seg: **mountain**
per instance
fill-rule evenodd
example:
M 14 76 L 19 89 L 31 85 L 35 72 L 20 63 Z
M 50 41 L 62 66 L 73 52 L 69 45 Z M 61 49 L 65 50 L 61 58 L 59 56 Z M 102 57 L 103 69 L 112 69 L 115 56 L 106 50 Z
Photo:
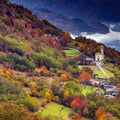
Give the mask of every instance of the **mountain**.
M 120 97 L 116 95 L 116 97 L 111 100 L 107 100 L 110 98 L 105 98 L 103 93 L 99 97 L 95 92 L 96 88 L 98 84 L 93 85 L 88 87 L 88 84 L 86 87 L 86 82 L 90 81 L 93 73 L 95 74 L 96 70 L 98 70 L 95 65 L 89 66 L 82 68 L 78 63 L 83 63 L 87 60 L 86 57 L 90 56 L 94 58 L 95 53 L 100 51 L 100 45 L 104 46 L 105 52 L 105 61 L 104 70 L 109 74 L 115 78 L 109 79 L 110 83 L 110 87 L 114 88 L 116 94 L 118 90 L 117 86 L 119 86 L 119 78 L 120 72 L 118 67 L 120 67 L 120 52 L 110 48 L 106 47 L 102 44 L 98 43 L 93 40 L 82 37 L 82 36 L 75 39 L 71 39 L 69 32 L 64 32 L 53 25 L 46 20 L 40 20 L 29 10 L 20 5 L 10 3 L 8 0 L 0 0 L 0 119 L 5 120 L 53 120 L 62 119 L 66 120 L 73 119 L 81 119 L 102 118 L 97 115 L 94 114 L 102 110 L 103 112 L 102 117 L 107 118 L 119 120 L 120 119 L 119 108 L 120 104 L 119 99 Z M 99 76 L 103 78 L 102 83 L 105 81 L 104 87 L 107 83 L 108 79 L 100 73 L 98 71 Z M 78 19 L 73 19 L 71 21 L 77 23 L 84 22 Z M 98 89 L 104 93 L 106 91 L 102 87 Z M 83 91 L 90 90 L 89 95 Z M 116 108 L 111 110 L 111 105 Z M 74 47 L 72 50 L 69 48 Z M 95 82 L 98 81 L 98 77 Z M 103 105 L 101 108 L 101 104 Z
M 37 0 L 9 0 L 11 1 L 22 5 L 28 8 L 29 9 L 41 19 L 45 19 L 49 21 L 56 26 L 64 31 L 68 31 L 69 32 L 73 35 L 78 35 L 76 36 L 82 35 L 83 32 L 85 36 L 89 34 L 89 35 L 99 33 L 99 38 L 103 38 L 103 37 L 105 33 L 107 37 L 105 38 L 104 43 L 109 46 L 111 46 L 115 48 L 119 48 L 119 42 L 118 42 L 120 39 L 119 35 L 120 29 L 120 17 L 119 12 L 120 14 L 120 7 L 119 9 L 120 4 L 120 0 L 95 0 L 70 0 L 43 0 L 45 1 Z M 109 29 L 118 32 L 114 35 L 111 34 Z M 97 38 L 94 39 L 97 40 Z M 103 42 L 103 40 L 100 41 Z M 116 47 L 114 46 L 115 44 L 116 46 Z M 111 41 L 112 38 L 112 43 Z
M 56 26 L 64 31 L 67 31 L 73 34 L 81 35 L 80 34 L 81 32 L 96 33 L 102 33 L 104 34 L 109 32 L 109 28 L 105 25 L 99 22 L 86 22 L 79 18 L 71 18 L 58 13 L 53 12 L 49 10 L 44 9 L 40 9 L 38 10 L 33 10 L 33 11 L 38 17 L 38 18 L 42 19 L 46 19 L 47 20 Z
M 119 6 L 120 4 L 120 0 L 96 0 L 77 0 L 45 0 L 44 1 L 38 0 L 12 0 L 10 1 L 15 2 L 21 4 L 22 4 L 27 7 L 34 9 L 45 8 L 54 11 L 58 11 L 58 12 L 68 16 L 80 18 L 84 18 L 82 19 L 89 21 L 93 21 L 98 20 L 96 21 L 113 22 L 120 22 L 120 18 L 119 14 L 120 10 Z
M 37 15 L 40 19 L 45 19 L 49 21 L 56 26 L 64 31 L 67 31 L 73 34 L 80 35 L 80 32 L 97 33 L 102 33 L 104 34 L 109 32 L 109 28 L 107 26 L 100 22 L 87 22 L 79 18 L 74 18 L 74 15 L 73 17 L 67 16 L 62 13 L 63 14 L 56 12 L 52 12 L 57 10 L 51 10 L 45 9 L 46 7 L 44 9 L 40 8 L 44 6 L 43 3 L 36 1 L 30 1 L 32 2 L 24 1 L 13 1 L 11 2 L 15 2 L 23 5 L 33 11 L 33 13 Z M 35 3 L 38 2 L 39 6 Z M 31 6 L 32 5 L 34 6 Z

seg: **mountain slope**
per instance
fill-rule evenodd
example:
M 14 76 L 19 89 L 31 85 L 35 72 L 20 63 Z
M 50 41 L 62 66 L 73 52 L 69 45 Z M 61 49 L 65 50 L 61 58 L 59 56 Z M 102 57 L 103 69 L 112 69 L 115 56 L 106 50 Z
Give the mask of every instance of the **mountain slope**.
M 60 37 L 61 35 L 61 38 L 64 34 L 63 32 L 52 25 L 47 21 L 41 21 L 34 15 L 30 11 L 26 9 L 21 6 L 7 2 L 4 4 L 0 4 L 0 53 L 0 63 L 5 65 L 6 67 L 16 69 L 22 71 L 31 71 L 35 69 L 35 67 L 41 67 L 39 66 L 44 65 L 49 69 L 53 67 L 60 68 L 58 69 L 63 68 L 64 57 L 62 56 L 62 52 L 59 50 L 61 45 L 51 38 L 43 36 L 45 35 L 43 34 L 50 34 L 54 36 L 55 35 Z M 8 63 L 7 65 L 5 64 Z
M 78 0 L 74 1 L 74 0 L 56 0 L 46 0 L 42 1 L 36 0 L 20 0 L 22 1 L 16 0 L 12 0 L 10 1 L 14 2 L 25 5 L 25 6 L 33 9 L 37 9 L 37 11 L 40 7 L 40 5 L 42 9 L 43 8 L 49 9 L 53 11 L 58 11 L 58 12 L 68 16 L 77 17 L 82 18 L 88 21 L 93 21 L 98 20 L 96 21 L 113 22 L 120 22 L 120 18 L 119 14 L 120 10 L 119 5 L 120 7 L 120 0 L 96 0 Z
M 11 2 L 15 2 L 23 5 L 31 10 L 41 19 L 45 19 L 49 21 L 56 26 L 64 31 L 67 31 L 72 33 L 73 34 L 80 35 L 80 32 L 97 33 L 97 32 L 100 33 L 107 33 L 109 32 L 109 28 L 105 25 L 99 22 L 88 22 L 84 21 L 79 18 L 74 18 L 74 15 L 73 18 L 72 17 L 71 19 L 72 15 L 68 16 L 62 15 L 64 13 L 60 14 L 52 11 L 57 11 L 53 9 L 54 10 L 50 11 L 52 10 L 42 9 L 43 6 L 43 8 L 47 8 L 46 5 L 42 4 L 45 2 L 37 1 L 30 1 L 32 2 L 24 1 L 13 1 Z M 62 8 L 63 9 L 64 9 L 63 6 L 65 5 L 61 6 Z M 51 3 L 48 4 L 51 5 Z M 76 11 L 75 14 L 77 14 Z M 47 4 L 49 3 L 44 3 Z M 39 7 L 38 5 L 39 3 Z M 58 10 L 57 12 L 59 12 Z M 54 7 L 54 4 L 53 5 Z
M 109 28 L 105 25 L 99 22 L 88 22 L 81 20 L 83 19 L 77 18 L 71 18 L 58 13 L 53 12 L 49 10 L 43 9 L 38 9 L 40 10 L 33 9 L 32 11 L 39 17 L 37 18 L 44 19 L 45 19 L 49 21 L 56 26 L 64 31 L 67 31 L 73 34 L 80 35 L 81 32 L 96 33 L 102 33 L 104 34 L 109 32 Z

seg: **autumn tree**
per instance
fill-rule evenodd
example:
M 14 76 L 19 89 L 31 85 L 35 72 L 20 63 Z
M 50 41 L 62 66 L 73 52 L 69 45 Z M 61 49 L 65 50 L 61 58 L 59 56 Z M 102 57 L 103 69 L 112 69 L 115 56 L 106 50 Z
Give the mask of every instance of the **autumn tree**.
M 65 91 L 64 94 L 64 99 L 67 99 L 68 98 L 70 94 L 69 95 L 69 91 Z
M 63 81 L 68 81 L 69 80 L 69 76 L 67 72 L 65 72 L 61 74 L 61 77 Z
M 52 96 L 50 92 L 46 92 L 44 98 L 45 98 L 47 102 L 51 102 L 52 98 Z
M 93 74 L 93 70 L 89 67 L 84 67 L 83 66 L 82 71 L 89 73 L 91 76 Z
M 106 115 L 104 107 L 99 107 L 96 112 L 95 115 L 97 120 L 105 120 L 103 119 L 107 116 Z
M 81 42 L 80 41 L 78 48 L 79 46 L 79 50 L 83 52 L 85 49 L 85 44 Z
M 81 114 L 81 111 L 83 107 L 82 100 L 79 98 L 75 98 L 71 103 L 71 107 L 80 114 Z
M 49 75 L 51 73 L 47 70 L 46 65 L 45 67 L 44 65 L 40 67 L 40 73 L 43 75 Z
M 79 114 L 77 113 L 73 115 L 72 118 L 74 120 L 83 120 L 85 119 L 81 118 Z
M 0 120 L 40 120 L 40 118 L 36 116 L 33 115 L 32 112 L 29 111 L 25 106 L 21 104 L 22 105 L 19 105 L 14 102 L 5 102 L 7 103 L 1 102 L 0 105 Z
M 42 36 L 43 35 L 43 31 L 39 28 L 37 30 L 39 36 Z
M 83 83 L 87 83 L 91 78 L 91 75 L 90 74 L 86 72 L 82 72 L 79 76 L 79 81 Z
M 68 41 L 72 40 L 71 39 L 69 32 L 65 32 L 64 35 L 65 39 Z
M 83 115 L 88 116 L 89 115 L 89 111 L 87 107 L 84 107 L 83 111 Z

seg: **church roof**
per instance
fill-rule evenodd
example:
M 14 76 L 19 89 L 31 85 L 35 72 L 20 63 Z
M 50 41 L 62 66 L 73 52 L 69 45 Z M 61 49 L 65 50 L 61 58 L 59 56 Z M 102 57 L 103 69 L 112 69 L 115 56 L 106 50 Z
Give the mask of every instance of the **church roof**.
M 95 55 L 102 55 L 102 53 L 95 53 Z

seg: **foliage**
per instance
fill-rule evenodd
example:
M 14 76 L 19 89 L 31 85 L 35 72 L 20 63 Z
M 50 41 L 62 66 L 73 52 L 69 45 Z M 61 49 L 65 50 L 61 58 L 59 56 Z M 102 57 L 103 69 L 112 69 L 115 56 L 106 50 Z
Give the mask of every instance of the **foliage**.
M 92 117 L 93 117 L 95 112 L 97 109 L 98 108 L 102 106 L 104 107 L 105 111 L 110 112 L 112 115 L 117 117 L 120 118 L 119 113 L 119 108 L 120 104 L 118 99 L 112 98 L 114 99 L 105 98 L 101 96 L 96 96 L 95 94 L 91 94 L 87 96 L 87 100 L 89 101 L 91 107 L 90 108 L 90 112 L 91 110 L 90 115 Z M 114 102 L 115 101 L 117 102 Z
M 83 67 L 82 70 L 83 71 L 89 73 L 92 77 L 93 73 L 93 70 L 89 67 Z
M 34 63 L 33 63 L 24 57 L 22 57 L 14 53 L 15 54 L 8 53 L 6 57 L 7 58 L 6 62 L 10 63 L 10 67 L 11 67 L 18 70 L 23 71 L 31 71 L 35 69 Z
M 69 32 L 65 32 L 64 35 L 65 39 L 68 41 L 72 40 L 71 39 Z
M 86 72 L 82 72 L 79 77 L 79 81 L 85 83 L 91 79 L 91 75 L 90 74 Z
M 62 68 L 63 66 L 63 62 L 60 62 L 59 59 L 56 59 L 52 57 L 45 55 L 47 54 L 41 53 L 37 53 L 33 54 L 33 59 L 37 66 L 39 67 L 43 65 L 47 67 L 48 68 L 52 67 L 55 68 Z
M 40 106 L 39 102 L 34 98 L 28 97 L 23 98 L 25 99 L 19 99 L 16 101 L 20 104 L 24 104 L 31 112 L 39 111 L 38 110 Z
M 37 111 L 39 107 L 39 105 L 38 101 L 28 96 L 23 90 L 16 82 L 10 81 L 6 79 L 0 78 L 0 89 L 1 87 L 0 92 L 0 102 L 2 102 L 13 101 L 13 100 L 17 102 L 19 104 L 23 104 L 28 107 L 30 111 Z
M 80 36 L 76 38 L 75 39 L 76 43 L 75 46 L 81 48 L 79 49 L 85 52 L 83 53 L 89 56 L 94 57 L 95 53 L 95 52 L 99 52 L 99 46 L 104 46 L 106 59 L 106 60 L 104 61 L 109 62 L 116 64 L 119 64 L 120 62 L 119 63 L 120 59 L 120 56 L 119 58 L 120 54 L 120 53 L 114 49 L 106 47 L 106 46 L 101 43 L 97 43 L 97 42 L 91 39 L 89 39 L 85 37 Z
M 82 104 L 82 100 L 81 102 L 80 98 L 76 98 L 72 101 L 71 106 L 71 107 L 75 107 L 73 106 L 78 105 L 78 106 L 81 110 L 83 106 Z
M 19 105 L 13 102 L 9 102 L 3 103 L 5 102 L 0 102 L 0 120 L 40 120 L 40 118 L 36 116 L 35 116 L 23 105 Z
M 65 86 L 65 90 L 69 91 L 70 94 L 75 94 L 80 92 L 80 89 L 79 84 L 73 81 L 69 81 L 71 82 L 67 82 Z
M 1 35 L 0 36 L 0 45 L 2 46 L 0 46 L 3 52 L 4 51 L 9 51 L 14 52 L 21 55 L 22 54 L 25 52 L 30 51 L 31 50 L 29 44 L 28 43 L 24 41 L 24 42 L 19 41 L 19 43 L 17 40 L 9 38 L 10 37 L 5 37 Z

